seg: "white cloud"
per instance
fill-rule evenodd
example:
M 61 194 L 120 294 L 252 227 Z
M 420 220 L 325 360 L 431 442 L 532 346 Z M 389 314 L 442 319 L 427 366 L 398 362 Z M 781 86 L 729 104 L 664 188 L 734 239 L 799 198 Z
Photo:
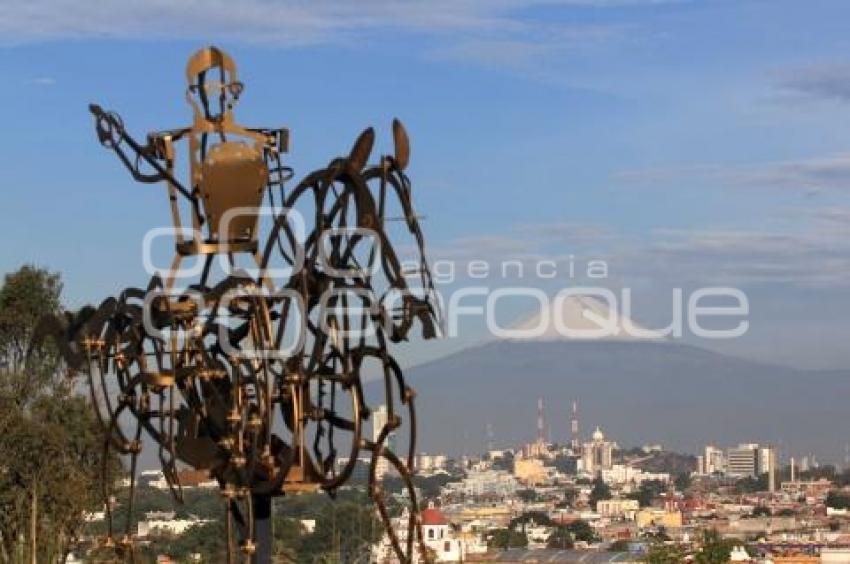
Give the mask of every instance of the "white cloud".
M 836 153 L 836 154 L 807 158 L 740 165 L 718 164 L 700 164 L 685 166 L 662 167 L 650 169 L 622 171 L 614 176 L 616 180 L 642 184 L 653 183 L 675 183 L 679 185 L 702 185 L 708 182 L 721 187 L 733 187 L 746 186 L 800 189 L 806 191 L 826 189 L 850 189 L 850 153 Z
M 573 223 L 569 222 L 518 226 L 501 235 L 464 238 L 433 249 L 430 255 L 435 259 L 454 260 L 463 265 L 475 259 L 495 264 L 512 259 L 530 263 L 541 260 L 554 261 L 560 264 L 574 257 L 580 260 L 601 259 L 608 263 L 611 274 L 626 285 L 638 281 L 657 287 L 727 284 L 744 287 L 769 284 L 799 288 L 847 288 L 850 284 L 850 208 L 839 206 L 796 211 L 798 222 L 783 229 L 714 228 L 694 229 L 654 229 L 642 238 L 626 235 L 607 225 Z
M 91 38 L 140 39 L 174 38 L 207 40 L 211 38 L 283 46 L 296 46 L 341 41 L 382 29 L 434 34 L 455 34 L 473 42 L 464 49 L 468 52 L 481 51 L 495 46 L 500 39 L 506 41 L 502 48 L 522 47 L 524 42 L 539 42 L 542 38 L 527 38 L 530 28 L 521 17 L 524 10 L 542 4 L 589 9 L 601 9 L 612 6 L 635 6 L 668 3 L 661 0 L 435 0 L 431 1 L 365 0 L 354 2 L 338 0 L 247 0 L 237 3 L 226 0 L 106 0 L 95 2 L 84 0 L 31 0 L 27 2 L 8 3 L 0 13 L 0 42 L 7 44 Z M 602 27 L 590 26 L 586 29 L 566 28 L 566 37 L 556 35 L 542 41 L 553 42 L 582 39 L 599 40 Z M 476 38 L 483 42 L 474 48 Z

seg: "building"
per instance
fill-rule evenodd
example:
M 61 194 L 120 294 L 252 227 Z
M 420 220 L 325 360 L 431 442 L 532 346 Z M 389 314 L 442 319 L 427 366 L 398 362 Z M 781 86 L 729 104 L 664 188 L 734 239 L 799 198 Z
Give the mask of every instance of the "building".
M 798 480 L 782 482 L 780 487 L 783 492 L 795 497 L 802 496 L 808 498 L 816 498 L 825 497 L 833 485 L 831 481 L 822 477 L 821 479 L 809 481 Z
M 638 528 L 656 527 L 673 528 L 678 528 L 682 527 L 683 521 L 681 511 L 669 511 L 664 509 L 654 508 L 646 508 L 637 512 L 635 518 Z
M 728 449 L 726 455 L 726 476 L 741 478 L 748 477 L 756 477 L 759 469 L 759 446 L 756 444 L 741 444 L 737 447 Z
M 455 530 L 439 509 L 430 507 L 420 513 L 424 544 L 430 550 L 434 562 L 461 562 L 466 560 L 467 550 L 467 543 L 463 540 L 471 535 L 462 535 Z M 398 561 L 388 536 L 384 534 L 382 540 L 372 548 L 372 562 L 385 563 L 394 563 Z M 407 521 L 408 515 L 406 508 L 400 516 L 393 519 L 396 532 L 399 542 L 403 547 L 407 540 Z M 414 549 L 411 561 L 416 564 L 422 561 L 418 550 Z
M 820 554 L 820 559 L 821 563 L 845 563 L 850 562 L 850 548 L 825 548 L 827 547 L 821 549 Z
M 143 538 L 160 534 L 183 535 L 189 528 L 210 522 L 209 520 L 204 520 L 195 518 L 187 519 L 175 519 L 175 512 L 167 512 L 153 511 L 145 514 L 145 520 L 140 520 L 137 525 L 137 531 L 138 537 Z
M 492 498 L 501 499 L 513 496 L 518 488 L 518 481 L 511 473 L 500 470 L 487 469 L 470 471 L 462 481 L 447 483 L 442 490 L 445 495 L 459 494 L 473 498 Z
M 445 470 L 447 463 L 447 456 L 444 454 L 433 454 L 419 453 L 415 459 L 415 465 L 417 472 L 427 474 Z
M 616 464 L 611 466 L 611 468 L 606 470 L 600 470 L 598 473 L 606 484 L 622 485 L 626 484 L 634 486 L 638 486 L 645 481 L 659 481 L 665 483 L 670 482 L 670 475 L 667 473 L 658 473 L 648 472 L 636 467 Z
M 726 459 L 723 450 L 713 445 L 706 445 L 702 459 L 702 466 L 700 470 L 702 474 L 706 475 L 719 474 L 724 474 L 726 471 Z
M 590 442 L 584 443 L 582 450 L 582 467 L 584 472 L 591 474 L 595 474 L 603 470 L 610 470 L 613 464 L 613 456 L 614 444 L 606 440 L 604 435 L 598 426 L 593 434 Z
M 760 447 L 758 453 L 758 473 L 761 475 L 768 474 L 768 490 L 772 493 L 776 491 L 777 452 L 776 448 L 772 446 Z
M 377 442 L 384 427 L 388 421 L 388 411 L 386 405 L 380 405 L 372 412 L 372 441 Z M 385 457 L 380 457 L 377 462 L 376 467 L 376 478 L 380 480 L 390 469 L 389 461 Z M 386 439 L 387 448 L 394 449 L 394 433 L 391 433 Z
M 578 456 L 580 453 L 580 441 L 579 426 L 577 400 L 572 401 L 571 431 L 571 438 L 570 447 L 573 454 Z
M 424 542 L 427 547 L 432 550 L 437 562 L 459 562 L 464 560 L 463 542 L 455 536 L 454 531 L 445 517 L 438 509 L 431 507 L 422 511 L 421 516 Z
M 598 500 L 596 506 L 596 512 L 604 517 L 634 519 L 636 514 L 639 509 L 639 501 L 632 499 L 610 499 L 606 500 Z

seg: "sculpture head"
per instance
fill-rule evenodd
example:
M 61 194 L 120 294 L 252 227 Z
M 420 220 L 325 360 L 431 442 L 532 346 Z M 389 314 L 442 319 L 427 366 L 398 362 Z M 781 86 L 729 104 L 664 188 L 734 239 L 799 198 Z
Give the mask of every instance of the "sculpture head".
M 196 123 L 202 121 L 218 123 L 232 119 L 232 111 L 244 87 L 242 83 L 237 80 L 237 73 L 236 66 L 233 60 L 228 54 L 214 46 L 210 46 L 197 51 L 188 61 L 186 71 L 188 86 L 186 97 L 193 108 Z

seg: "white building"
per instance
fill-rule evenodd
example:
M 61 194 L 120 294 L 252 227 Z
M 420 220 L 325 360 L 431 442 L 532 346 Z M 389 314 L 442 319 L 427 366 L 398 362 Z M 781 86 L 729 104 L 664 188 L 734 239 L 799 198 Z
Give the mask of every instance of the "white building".
M 145 520 L 139 520 L 137 527 L 137 533 L 138 537 L 143 538 L 153 535 L 164 533 L 176 535 L 180 535 L 192 527 L 210 522 L 209 520 L 200 519 L 193 517 L 189 519 L 176 519 L 174 512 L 162 512 L 157 511 L 145 513 Z
M 417 471 L 424 474 L 428 474 L 445 470 L 447 463 L 447 456 L 444 454 L 433 454 L 421 453 L 416 456 L 415 463 Z
M 759 444 L 741 444 L 734 448 L 727 449 L 726 458 L 726 475 L 733 477 L 755 477 L 758 472 L 758 464 Z
M 469 535 L 463 535 L 455 531 L 442 513 L 437 509 L 432 507 L 422 511 L 421 518 L 424 545 L 431 551 L 435 562 L 463 562 L 469 553 L 465 539 Z M 381 541 L 372 548 L 372 562 L 383 564 L 397 563 L 398 559 L 393 550 L 388 536 L 385 534 Z M 399 543 L 404 547 L 407 541 L 407 524 L 408 514 L 405 510 L 400 516 L 394 519 L 394 525 L 398 538 Z M 414 552 L 411 563 L 418 564 L 422 561 L 418 548 L 414 543 Z
M 469 497 L 476 497 L 489 496 L 502 498 L 513 496 L 518 488 L 518 481 L 510 472 L 490 469 L 481 471 L 474 470 L 469 472 L 461 482 L 450 482 L 444 486 L 443 492 L 447 494 L 462 494 Z
M 387 423 L 389 414 L 386 405 L 379 405 L 372 413 L 372 441 L 377 442 L 384 427 Z M 376 466 L 376 477 L 379 481 L 390 469 L 390 463 L 385 457 L 379 457 Z M 389 449 L 394 449 L 394 433 L 390 433 L 385 440 L 385 444 Z
M 610 469 L 613 463 L 613 453 L 614 445 L 611 441 L 606 441 L 604 435 L 598 426 L 593 434 L 590 442 L 584 444 L 582 450 L 582 467 L 583 471 L 589 474 L 594 474 L 602 470 Z
M 610 469 L 598 471 L 601 478 L 608 484 L 618 485 L 631 484 L 638 487 L 643 481 L 658 481 L 666 483 L 670 481 L 670 475 L 666 473 L 657 473 L 647 472 L 635 467 L 623 465 L 613 465 Z
M 705 445 L 704 454 L 702 458 L 702 468 L 700 468 L 700 472 L 705 475 L 718 474 L 725 474 L 726 470 L 726 460 L 723 450 L 712 445 Z
M 845 563 L 850 562 L 850 549 L 846 548 L 821 548 L 820 554 L 821 562 L 825 564 L 828 563 Z

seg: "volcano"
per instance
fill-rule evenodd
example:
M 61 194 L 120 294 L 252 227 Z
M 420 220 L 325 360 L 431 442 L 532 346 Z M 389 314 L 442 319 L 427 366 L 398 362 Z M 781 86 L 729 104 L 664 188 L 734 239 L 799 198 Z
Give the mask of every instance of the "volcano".
M 409 369 L 408 380 L 416 389 L 421 451 L 457 454 L 483 452 L 490 438 L 485 430 L 489 424 L 495 446 L 506 447 L 532 441 L 536 436 L 537 399 L 544 398 L 546 426 L 552 441 L 568 443 L 571 403 L 578 400 L 580 427 L 585 438 L 598 425 L 623 447 L 659 442 L 670 450 L 698 453 L 707 442 L 730 446 L 744 441 L 776 444 L 785 456 L 813 452 L 819 459 L 839 461 L 846 443 L 847 401 L 850 396 L 850 371 L 809 371 L 761 363 L 721 354 L 674 340 L 666 340 L 628 319 L 605 310 L 602 303 L 590 297 L 572 297 L 547 316 L 560 315 L 576 327 L 593 328 L 600 316 L 629 331 L 602 338 L 570 338 L 548 327 L 534 337 L 497 339 Z M 547 314 L 539 312 L 513 326 L 522 329 L 537 327 Z

